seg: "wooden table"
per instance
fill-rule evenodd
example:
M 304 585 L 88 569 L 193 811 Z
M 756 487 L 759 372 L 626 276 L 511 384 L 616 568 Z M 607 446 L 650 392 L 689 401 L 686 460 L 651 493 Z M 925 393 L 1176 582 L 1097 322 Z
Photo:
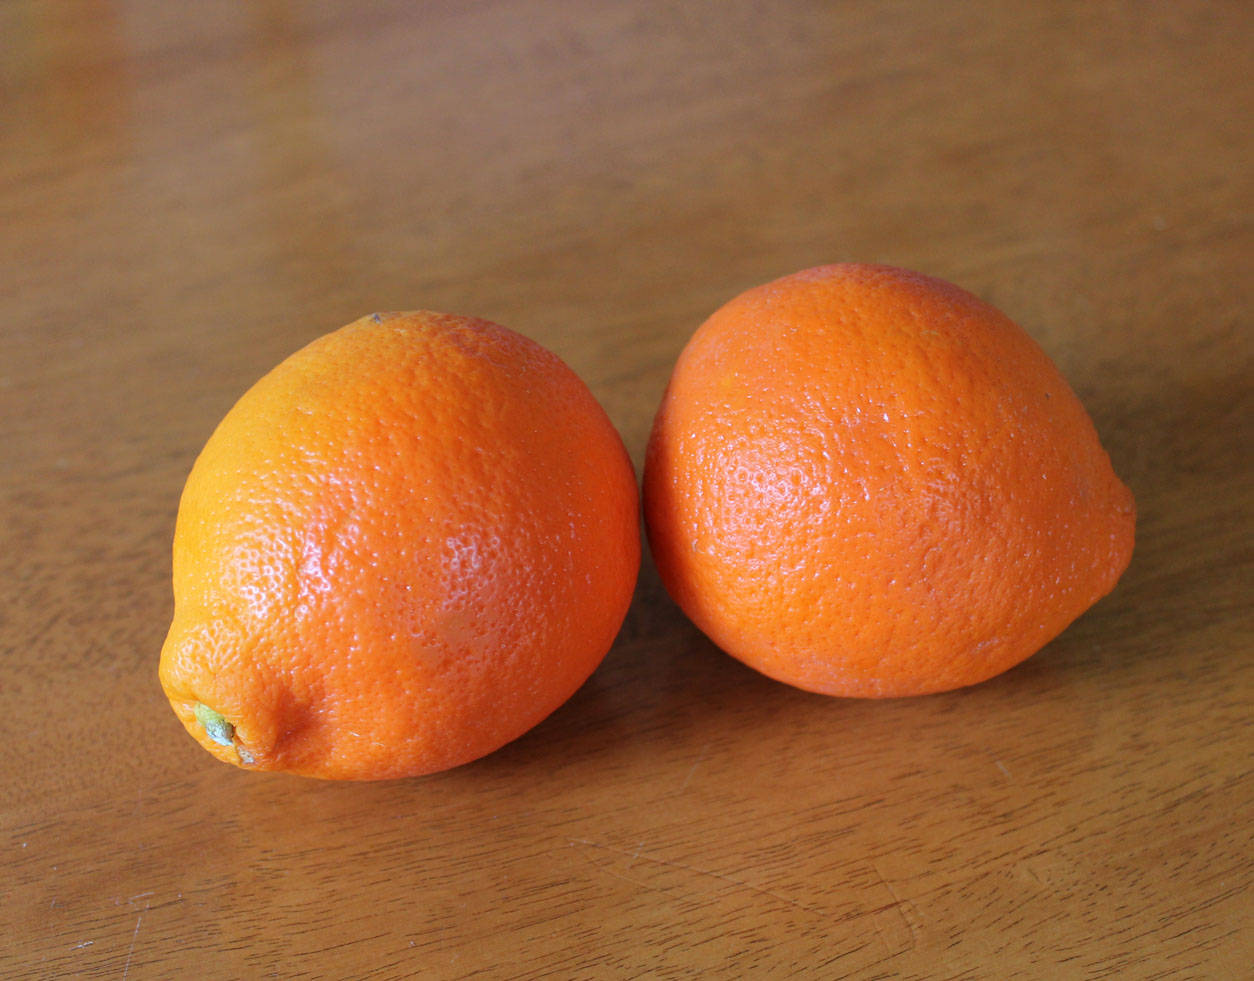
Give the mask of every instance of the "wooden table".
M 1254 661 L 1251 657 L 1252 448 L 1250 6 L 1240 3 L 686 3 L 256 4 L 9 0 L 0 5 L 0 667 L 3 977 L 565 977 L 1250 978 L 1254 956 Z M 371 310 L 422 307 L 477 314 L 511 326 L 559 352 L 603 401 L 637 463 L 672 361 L 697 323 L 740 289 L 807 266 L 845 258 L 896 263 L 956 281 L 1001 307 L 1038 338 L 1079 392 L 1140 508 L 1137 554 L 1118 589 L 1026 665 L 976 689 L 914 700 L 863 702 L 815 697 L 766 680 L 712 648 L 669 602 L 648 559 L 621 638 L 589 684 L 538 729 L 485 760 L 433 778 L 359 786 L 247 773 L 216 763 L 183 733 L 156 683 L 157 654 L 171 614 L 169 546 L 179 491 L 193 458 L 227 407 L 266 369 L 310 339 Z

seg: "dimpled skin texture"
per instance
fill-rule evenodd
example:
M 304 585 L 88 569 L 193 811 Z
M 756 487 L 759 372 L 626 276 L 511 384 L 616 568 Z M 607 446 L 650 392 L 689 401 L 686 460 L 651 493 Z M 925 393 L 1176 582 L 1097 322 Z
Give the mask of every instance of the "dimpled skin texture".
M 986 680 L 1032 655 L 1114 586 L 1131 557 L 1135 518 L 1133 496 L 1115 475 L 1083 407 L 1043 351 L 1005 315 L 951 284 L 891 267 L 849 264 L 810 269 L 748 291 L 721 308 L 695 333 L 678 361 L 650 436 L 644 475 L 644 509 L 650 543 L 665 587 L 690 618 L 721 648 L 770 677 L 816 692 L 842 696 L 891 697 L 949 690 Z
M 620 438 L 588 389 L 555 355 L 509 329 L 471 318 L 421 312 L 369 316 L 313 342 L 263 377 L 224 418 L 194 465 L 180 504 L 174 543 L 175 615 L 161 658 L 160 680 L 183 725 L 213 754 L 230 763 L 336 779 L 394 778 L 435 772 L 481 757 L 530 729 L 565 701 L 599 665 L 625 616 L 639 568 L 640 546 L 635 475 Z M 234 725 L 233 745 L 216 744 L 193 714 L 199 701 Z

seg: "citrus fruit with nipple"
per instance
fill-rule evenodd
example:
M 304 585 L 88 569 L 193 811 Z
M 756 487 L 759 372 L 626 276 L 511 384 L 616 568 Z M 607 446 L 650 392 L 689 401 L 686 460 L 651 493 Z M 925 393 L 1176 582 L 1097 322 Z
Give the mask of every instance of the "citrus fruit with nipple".
M 1114 474 L 1089 417 L 1054 365 L 1030 337 L 1002 313 L 953 285 L 909 271 L 881 266 L 846 264 L 815 268 L 751 289 L 715 312 L 691 338 L 674 369 L 650 436 L 643 481 L 646 528 L 662 581 L 681 608 L 722 649 L 769 676 L 811 691 L 842 696 L 892 697 L 948 690 L 983 681 L 1031 656 L 1112 588 L 1131 558 L 1135 520 L 1133 496 Z
M 308 344 L 256 383 L 225 416 L 194 464 L 180 503 L 174 542 L 175 613 L 161 656 L 160 679 L 183 726 L 215 756 L 240 766 L 341 779 L 392 778 L 440 771 L 485 755 L 530 729 L 565 701 L 590 676 L 610 647 L 629 605 L 639 563 L 637 493 L 633 469 L 616 430 L 584 384 L 555 355 L 511 330 L 474 318 L 420 312 L 367 317 Z

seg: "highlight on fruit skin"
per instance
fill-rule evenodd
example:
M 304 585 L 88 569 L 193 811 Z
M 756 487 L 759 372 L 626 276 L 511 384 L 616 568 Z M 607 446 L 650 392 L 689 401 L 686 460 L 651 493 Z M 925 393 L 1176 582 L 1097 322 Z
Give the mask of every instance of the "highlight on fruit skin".
M 213 756 L 246 769 L 277 770 L 330 779 L 384 779 L 438 772 L 486 755 L 535 726 L 579 688 L 606 655 L 627 611 L 640 562 L 637 485 L 632 465 L 613 425 L 582 381 L 554 354 L 511 330 L 474 318 L 421 311 L 368 316 L 306 345 L 247 391 L 219 424 L 196 461 L 182 494 L 174 539 L 175 615 L 161 655 L 160 678 L 171 705 L 189 733 Z
M 695 332 L 677 361 L 651 431 L 643 477 L 644 516 L 650 545 L 663 583 L 679 607 L 723 650 L 772 678 L 809 690 L 836 696 L 895 697 L 950 690 L 984 681 L 1031 656 L 1113 587 L 1131 558 L 1136 518 L 1132 494 L 1116 477 L 1086 411 L 1045 353 L 1006 315 L 952 284 L 886 265 L 840 264 L 809 269 L 747 291 L 720 308 Z

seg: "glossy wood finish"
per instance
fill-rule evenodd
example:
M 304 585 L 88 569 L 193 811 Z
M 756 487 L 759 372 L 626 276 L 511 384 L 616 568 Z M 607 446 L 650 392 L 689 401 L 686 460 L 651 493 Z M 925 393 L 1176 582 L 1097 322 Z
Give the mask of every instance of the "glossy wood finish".
M 3 977 L 781 977 L 1238 978 L 1254 963 L 1251 597 L 1251 73 L 1247 3 L 486 3 L 334 5 L 5 0 L 0 6 L 0 667 Z M 823 699 L 768 682 L 716 651 L 671 605 L 647 562 L 621 639 L 586 688 L 535 731 L 486 760 L 431 779 L 342 786 L 238 771 L 215 762 L 183 734 L 156 684 L 156 656 L 171 614 L 169 546 L 181 481 L 215 423 L 250 382 L 303 342 L 371 310 L 423 307 L 488 316 L 550 345 L 586 379 L 619 426 L 637 464 L 672 361 L 702 317 L 743 288 L 803 267 L 844 258 L 890 262 L 954 280 L 1008 311 L 1042 343 L 1080 394 L 1140 508 L 1138 551 L 1119 589 L 1022 668 L 967 692 L 884 704 Z

